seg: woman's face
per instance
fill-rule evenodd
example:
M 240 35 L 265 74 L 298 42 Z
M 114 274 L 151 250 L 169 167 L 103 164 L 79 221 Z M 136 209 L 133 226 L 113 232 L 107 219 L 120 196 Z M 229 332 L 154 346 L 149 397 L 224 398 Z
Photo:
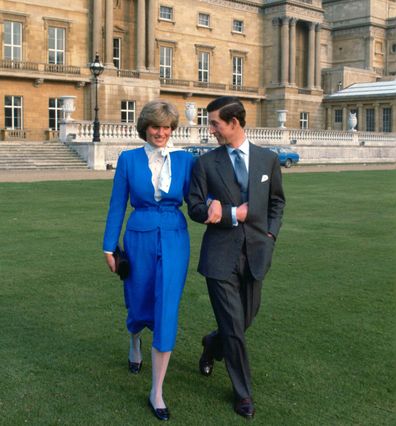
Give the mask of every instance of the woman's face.
M 171 135 L 172 131 L 171 126 L 161 126 L 149 125 L 146 130 L 146 141 L 154 147 L 160 148 L 165 147 Z

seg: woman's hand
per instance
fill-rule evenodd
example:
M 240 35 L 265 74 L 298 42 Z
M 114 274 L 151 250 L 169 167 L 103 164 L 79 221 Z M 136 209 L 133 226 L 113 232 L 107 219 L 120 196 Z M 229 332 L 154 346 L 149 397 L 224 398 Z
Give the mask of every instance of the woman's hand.
M 208 217 L 206 221 L 204 222 L 205 224 L 214 223 L 218 223 L 221 221 L 222 215 L 222 208 L 221 204 L 219 200 L 212 200 L 210 204 L 208 211 Z
M 112 253 L 104 253 L 105 259 L 106 262 L 111 272 L 116 272 L 116 265 L 114 257 Z

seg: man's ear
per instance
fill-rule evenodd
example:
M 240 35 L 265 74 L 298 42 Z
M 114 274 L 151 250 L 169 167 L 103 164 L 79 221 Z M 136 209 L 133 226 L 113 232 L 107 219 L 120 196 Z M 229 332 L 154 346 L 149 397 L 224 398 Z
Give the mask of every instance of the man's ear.
M 236 117 L 232 117 L 232 118 L 231 122 L 234 127 L 237 127 L 239 124 L 239 122 L 237 118 Z

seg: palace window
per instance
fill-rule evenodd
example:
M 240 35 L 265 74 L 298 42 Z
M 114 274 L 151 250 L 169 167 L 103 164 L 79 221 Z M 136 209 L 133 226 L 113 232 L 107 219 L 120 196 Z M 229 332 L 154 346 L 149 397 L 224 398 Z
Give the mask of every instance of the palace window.
M 391 46 L 391 53 L 396 53 L 396 43 L 393 43 Z
M 123 100 L 125 101 L 121 101 L 121 122 L 126 123 L 134 123 L 135 121 L 135 101 L 131 101 Z
M 49 27 L 48 30 L 48 64 L 65 64 L 65 28 Z
M 307 112 L 301 112 L 300 115 L 300 128 L 303 129 L 308 129 L 309 125 L 309 113 Z
M 233 25 L 232 30 L 233 32 L 242 33 L 244 32 L 244 22 L 240 20 L 233 20 Z
M 23 129 L 23 98 L 20 96 L 5 96 L 4 100 L 5 110 L 5 128 L 13 130 L 18 129 Z
M 49 105 L 48 109 L 49 117 L 49 129 L 52 130 L 59 130 L 59 124 L 62 117 L 62 109 L 61 100 L 57 98 L 49 98 Z
M 205 13 L 199 13 L 198 16 L 198 25 L 201 26 L 206 27 L 210 27 L 210 15 Z
M 113 41 L 113 63 L 116 68 L 119 69 L 121 68 L 121 39 L 119 38 L 114 38 Z
M 334 122 L 337 123 L 342 123 L 343 121 L 343 113 L 342 109 L 337 109 L 333 112 L 335 113 L 334 118 Z
M 173 52 L 173 48 L 164 46 L 160 46 L 160 78 L 172 79 L 172 70 Z
M 236 86 L 238 87 L 243 85 L 243 58 L 238 56 L 234 56 L 232 59 L 233 72 L 232 79 L 232 83 L 234 87 Z
M 197 108 L 197 124 L 203 126 L 207 126 L 208 124 L 208 113 L 206 108 Z
M 173 9 L 172 7 L 164 6 L 160 6 L 160 10 L 159 15 L 160 19 L 170 21 L 174 20 L 173 19 Z
M 201 82 L 205 82 L 205 83 L 209 82 L 209 53 L 207 52 L 199 52 L 198 57 L 198 81 Z
M 374 109 L 370 108 L 369 108 L 367 109 L 366 110 L 366 131 L 371 131 L 371 132 L 375 131 L 375 113 Z
M 4 21 L 4 59 L 13 60 L 22 60 L 22 24 L 18 22 L 8 21 Z
M 392 108 L 390 107 L 385 107 L 384 109 L 383 107 L 383 112 L 382 116 L 383 120 L 383 132 L 392 132 Z

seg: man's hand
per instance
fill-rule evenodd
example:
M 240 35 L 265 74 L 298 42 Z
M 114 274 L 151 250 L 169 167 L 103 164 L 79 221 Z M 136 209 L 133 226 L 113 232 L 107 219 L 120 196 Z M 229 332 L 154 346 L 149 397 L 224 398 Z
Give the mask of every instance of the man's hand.
M 210 204 L 208 211 L 208 217 L 206 221 L 203 223 L 208 224 L 213 223 L 215 224 L 220 222 L 222 217 L 222 208 L 221 204 L 219 200 L 213 200 Z
M 248 204 L 247 202 L 242 204 L 236 209 L 236 218 L 238 221 L 239 222 L 245 222 L 248 212 Z

